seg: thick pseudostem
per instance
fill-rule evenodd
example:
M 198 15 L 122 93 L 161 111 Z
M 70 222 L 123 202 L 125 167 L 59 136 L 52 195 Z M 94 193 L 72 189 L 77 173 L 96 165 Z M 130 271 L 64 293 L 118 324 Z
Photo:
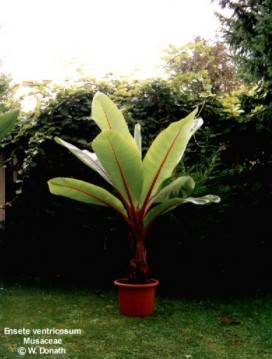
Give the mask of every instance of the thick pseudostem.
M 130 261 L 129 266 L 129 277 L 128 275 L 129 282 L 134 283 L 145 283 L 149 282 L 151 275 L 151 271 L 147 263 L 147 258 L 144 239 L 142 235 L 140 235 L 135 238 L 130 232 L 130 236 L 132 241 L 132 250 L 133 256 Z

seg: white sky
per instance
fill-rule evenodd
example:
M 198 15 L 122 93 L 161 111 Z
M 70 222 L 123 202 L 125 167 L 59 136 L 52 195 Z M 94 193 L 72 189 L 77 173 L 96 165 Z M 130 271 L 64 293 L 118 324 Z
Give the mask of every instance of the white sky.
M 171 44 L 182 45 L 198 36 L 210 39 L 214 38 L 220 24 L 214 14 L 214 10 L 220 10 L 217 4 L 213 3 L 209 0 L 0 0 L 0 57 L 2 64 L 0 71 L 10 73 L 16 81 L 24 80 L 61 79 L 70 74 L 77 64 L 83 64 L 88 70 L 88 74 L 98 77 L 102 76 L 111 71 L 117 74 L 128 74 L 136 70 L 141 77 L 155 76 L 157 66 L 163 53 L 162 49 Z

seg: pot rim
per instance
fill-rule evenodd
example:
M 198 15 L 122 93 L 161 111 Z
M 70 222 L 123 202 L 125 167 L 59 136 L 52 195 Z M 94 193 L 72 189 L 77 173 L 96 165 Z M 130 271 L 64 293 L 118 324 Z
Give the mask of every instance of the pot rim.
M 149 283 L 126 283 L 124 282 L 128 280 L 127 278 L 122 278 L 114 280 L 114 284 L 116 287 L 125 288 L 142 288 L 155 287 L 159 285 L 159 280 L 151 278 Z

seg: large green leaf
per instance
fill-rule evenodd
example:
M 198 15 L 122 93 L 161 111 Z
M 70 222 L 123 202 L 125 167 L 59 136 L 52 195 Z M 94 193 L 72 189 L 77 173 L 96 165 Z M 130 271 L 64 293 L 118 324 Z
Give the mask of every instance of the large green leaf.
M 66 148 L 74 155 L 83 162 L 83 163 L 97 172 L 108 182 L 113 185 L 113 183 L 103 167 L 98 158 L 96 154 L 86 150 L 81 150 L 75 146 L 65 141 L 58 137 L 55 137 L 55 141 Z
M 101 92 L 97 92 L 94 97 L 92 103 L 92 119 L 94 120 L 101 130 L 113 129 L 117 131 L 129 141 L 132 145 L 136 146 L 134 139 L 130 133 L 127 123 L 122 113 L 115 104 L 108 96 Z
M 195 116 L 197 108 L 188 115 L 188 116 L 181 120 L 175 122 L 170 125 L 158 135 L 150 147 L 143 161 L 144 176 L 144 180 L 142 196 L 141 198 L 142 202 L 146 203 L 152 195 L 156 194 L 163 181 L 170 177 L 174 169 L 180 160 L 190 138 L 196 129 Z
M 11 131 L 14 127 L 17 121 L 20 110 L 18 109 L 11 111 L 0 116 L 0 141 L 2 141 Z
M 111 207 L 124 217 L 128 217 L 126 211 L 121 201 L 109 192 L 103 188 L 77 179 L 60 177 L 52 178 L 48 182 L 49 189 L 52 194 L 62 196 L 78 201 L 98 205 Z
M 198 205 L 203 205 L 211 203 L 219 203 L 221 198 L 215 195 L 210 195 L 210 194 L 202 197 L 198 197 L 176 198 L 169 199 L 161 203 L 149 211 L 144 218 L 144 225 L 145 227 L 151 224 L 158 216 L 171 210 L 184 203 L 192 203 Z
M 114 130 L 104 130 L 97 136 L 93 142 L 93 148 L 106 171 L 112 180 L 115 187 L 126 203 L 135 208 L 138 202 L 141 193 L 143 180 L 143 168 L 141 159 L 137 147 L 130 144 L 121 134 Z
M 183 176 L 176 179 L 172 182 L 161 189 L 156 195 L 151 198 L 145 207 L 143 213 L 143 217 L 148 212 L 151 206 L 155 203 L 160 203 L 175 197 L 183 197 L 181 198 L 187 197 L 191 194 L 195 186 L 194 180 L 189 176 Z
M 195 186 L 195 183 L 191 176 L 182 176 L 177 178 L 172 182 L 166 186 L 161 189 L 161 190 L 149 201 L 153 203 L 166 201 L 164 200 L 175 197 L 188 197 L 192 192 Z

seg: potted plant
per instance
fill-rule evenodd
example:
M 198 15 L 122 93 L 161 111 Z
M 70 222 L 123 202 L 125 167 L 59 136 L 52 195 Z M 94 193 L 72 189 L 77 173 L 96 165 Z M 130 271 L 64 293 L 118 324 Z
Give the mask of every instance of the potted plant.
M 197 198 L 190 197 L 195 185 L 193 180 L 189 175 L 171 179 L 174 170 L 181 159 L 190 138 L 202 124 L 202 119 L 196 119 L 197 108 L 183 119 L 172 123 L 157 136 L 142 159 L 141 138 L 140 124 L 136 124 L 133 137 L 130 132 L 122 113 L 107 95 L 97 91 L 92 102 L 92 118 L 99 127 L 101 131 L 92 143 L 93 152 L 82 150 L 60 138 L 55 138 L 56 142 L 65 147 L 85 164 L 100 174 L 112 187 L 113 193 L 100 186 L 77 179 L 59 177 L 48 180 L 49 189 L 53 194 L 96 205 L 108 206 L 117 212 L 127 224 L 132 253 L 127 278 L 115 280 L 114 285 L 118 287 L 119 304 L 121 313 L 125 315 L 141 316 L 153 313 L 155 289 L 159 282 L 151 277 L 151 271 L 148 265 L 145 241 L 148 232 L 151 226 L 160 215 L 184 203 L 205 204 L 220 201 L 219 196 L 209 195 Z M 135 299 L 136 304 L 131 303 Z

